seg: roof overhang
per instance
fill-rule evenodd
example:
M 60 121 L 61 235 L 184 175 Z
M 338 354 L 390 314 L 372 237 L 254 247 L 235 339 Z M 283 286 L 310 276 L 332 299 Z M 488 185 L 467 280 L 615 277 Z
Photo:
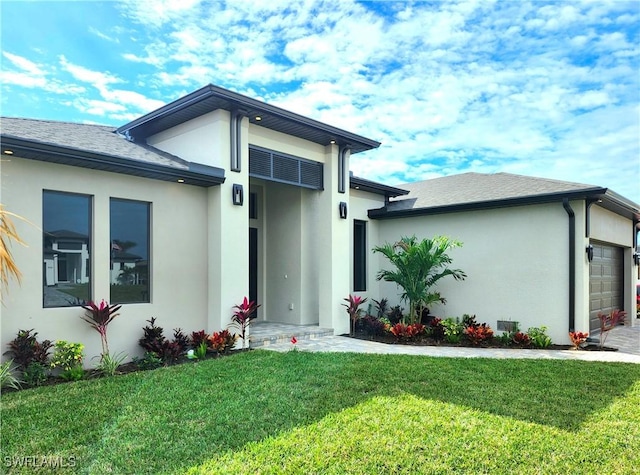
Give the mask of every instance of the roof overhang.
M 350 188 L 367 192 L 383 195 L 387 198 L 396 197 L 409 194 L 410 191 L 382 184 L 351 175 L 350 178 Z
M 217 186 L 225 181 L 224 170 L 220 168 L 206 166 L 187 162 L 187 166 L 183 168 L 172 167 L 109 155 L 96 153 L 74 148 L 70 148 L 28 140 L 13 136 L 1 135 L 2 151 L 11 150 L 14 154 L 5 156 L 15 156 L 21 158 L 73 166 L 116 173 L 172 182 L 178 182 L 203 187 Z
M 393 202 L 386 206 L 381 208 L 369 210 L 367 215 L 372 219 L 390 219 L 415 216 L 425 216 L 479 210 L 493 209 L 559 202 L 566 198 L 570 200 L 589 200 L 597 203 L 604 208 L 630 219 L 640 220 L 640 210 L 638 205 L 605 188 L 595 187 L 578 190 L 553 193 L 505 199 L 474 202 L 463 203 L 434 207 L 426 207 L 414 209 L 403 209 L 393 210 Z
M 350 148 L 352 154 L 380 147 L 379 142 L 346 131 L 286 110 L 213 85 L 208 85 L 139 118 L 117 129 L 118 133 L 127 135 L 136 141 L 145 141 L 148 137 L 218 109 L 237 111 L 248 117 L 251 123 L 283 133 L 324 145 L 333 143 Z

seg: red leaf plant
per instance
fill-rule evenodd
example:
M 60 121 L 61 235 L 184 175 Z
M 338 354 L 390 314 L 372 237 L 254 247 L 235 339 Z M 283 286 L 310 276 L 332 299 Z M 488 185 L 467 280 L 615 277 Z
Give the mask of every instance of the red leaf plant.
M 523 332 L 518 331 L 513 335 L 512 340 L 515 344 L 523 346 L 528 346 L 531 344 L 531 340 L 530 336 Z
M 425 326 L 419 323 L 410 324 L 408 325 L 402 323 L 398 323 L 390 328 L 390 332 L 399 339 L 411 339 L 425 332 Z
M 107 328 L 109 324 L 115 317 L 119 315 L 118 311 L 120 310 L 121 306 L 116 304 L 110 305 L 103 299 L 98 306 L 93 301 L 89 301 L 87 305 L 82 307 L 88 312 L 84 315 L 80 317 L 91 325 L 101 336 L 102 350 L 101 359 L 110 352 L 109 351 L 107 337 Z
M 359 296 L 349 295 L 348 298 L 343 299 L 349 303 L 347 304 L 341 304 L 346 307 L 346 310 L 350 317 L 350 335 L 354 337 L 356 323 L 362 311 L 359 307 L 365 303 L 368 299 Z
M 464 333 L 471 342 L 472 344 L 477 345 L 482 342 L 489 340 L 493 337 L 494 333 L 492 329 L 484 323 L 480 325 L 470 325 L 464 329 Z
M 603 349 L 605 341 L 609 331 L 613 329 L 616 326 L 623 323 L 626 316 L 626 312 L 618 309 L 614 309 L 608 314 L 598 313 L 598 317 L 600 321 L 600 340 L 599 345 L 601 350 Z
M 589 333 L 579 332 L 569 332 L 569 337 L 573 345 L 575 350 L 576 350 L 580 349 L 581 345 L 586 342 L 586 340 L 589 335 Z
M 223 353 L 235 345 L 236 335 L 231 333 L 226 329 L 219 332 L 214 332 L 208 339 L 210 347 L 214 350 L 219 353 Z
M 260 305 L 258 305 L 253 301 L 249 301 L 246 295 L 242 303 L 233 307 L 235 310 L 231 319 L 232 321 L 231 325 L 237 327 L 240 331 L 240 335 L 243 340 L 243 345 L 244 345 L 246 333 L 246 329 L 250 326 L 251 321 L 256 318 L 255 314 Z

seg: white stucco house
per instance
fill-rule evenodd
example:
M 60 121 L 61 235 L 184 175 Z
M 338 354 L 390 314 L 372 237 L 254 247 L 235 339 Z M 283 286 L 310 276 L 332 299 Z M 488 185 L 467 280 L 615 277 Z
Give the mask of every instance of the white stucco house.
M 0 203 L 32 223 L 16 222 L 20 234 L 29 247 L 13 246 L 14 257 L 24 276 L 21 286 L 12 281 L 0 310 L 2 348 L 22 329 L 34 328 L 42 339 L 84 342 L 88 361 L 100 353 L 100 338 L 80 317 L 78 302 L 89 299 L 123 303 L 121 314 L 108 328 L 111 351 L 141 354 L 137 343 L 146 320 L 154 316 L 169 334 L 171 329 L 218 331 L 228 325 L 234 306 L 247 296 L 261 304 L 258 320 L 317 325 L 345 334 L 350 326 L 342 301 L 349 293 L 398 302 L 398 289 L 375 278 L 384 264 L 371 248 L 413 234 L 423 238 L 442 233 L 463 241 L 464 246 L 453 251 L 454 263 L 469 275 L 465 282 L 443 282 L 441 289 L 449 303 L 431 311 L 444 317 L 473 313 L 496 329 L 501 321 L 517 320 L 522 327 L 547 325 L 555 342 L 568 342 L 567 329 L 590 330 L 596 311 L 620 306 L 632 314 L 638 269 L 633 250 L 640 220 L 639 206 L 605 188 L 505 174 L 466 174 L 394 187 L 350 175 L 350 155 L 377 148 L 378 142 L 218 87 L 209 85 L 118 128 L 72 123 L 12 118 L 1 118 Z

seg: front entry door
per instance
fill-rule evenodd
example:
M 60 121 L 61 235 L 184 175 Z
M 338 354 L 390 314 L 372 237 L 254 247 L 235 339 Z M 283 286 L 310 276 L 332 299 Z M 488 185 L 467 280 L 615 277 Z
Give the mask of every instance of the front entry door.
M 258 228 L 249 228 L 249 300 L 258 303 Z

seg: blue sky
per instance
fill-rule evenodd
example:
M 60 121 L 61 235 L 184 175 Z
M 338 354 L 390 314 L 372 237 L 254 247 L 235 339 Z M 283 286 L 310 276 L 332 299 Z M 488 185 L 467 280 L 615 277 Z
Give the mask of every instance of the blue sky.
M 636 1 L 466 1 L 396 2 L 246 0 L 202 2 L 195 0 L 134 1 L 111 2 L 1 1 L 1 114 L 8 116 L 120 125 L 200 87 L 212 83 L 383 142 L 379 149 L 352 156 L 351 169 L 359 176 L 394 184 L 466 172 L 508 172 L 606 186 L 638 203 L 640 199 L 640 3 Z

